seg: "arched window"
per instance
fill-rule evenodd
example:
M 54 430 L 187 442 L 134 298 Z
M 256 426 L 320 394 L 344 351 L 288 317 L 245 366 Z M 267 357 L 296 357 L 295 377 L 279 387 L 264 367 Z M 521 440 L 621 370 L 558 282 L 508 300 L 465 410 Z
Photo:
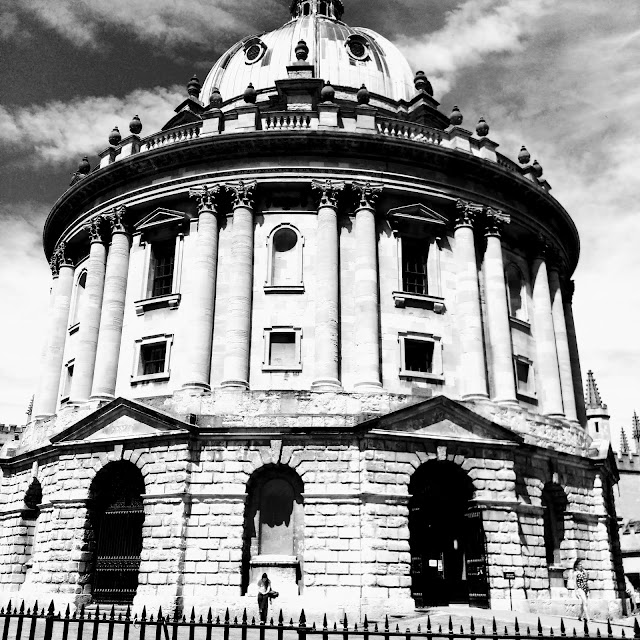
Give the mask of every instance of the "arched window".
M 322 0 L 319 4 L 319 9 L 318 11 L 319 15 L 326 16 L 327 14 L 327 3 L 323 1 Z
M 268 261 L 268 270 L 265 291 L 275 290 L 280 293 L 287 292 L 295 293 L 304 291 L 302 275 L 303 240 L 296 228 L 285 223 L 272 231 L 268 243 L 269 252 Z
M 305 16 L 309 16 L 311 12 L 311 8 L 309 3 L 305 3 L 303 9 L 303 15 Z
M 553 482 L 549 482 L 544 486 L 541 499 L 544 512 L 543 518 L 545 550 L 546 550 L 546 560 L 548 565 L 558 565 L 562 562 L 561 551 L 561 545 L 565 537 L 564 516 L 568 502 L 565 492 L 559 484 Z
M 87 271 L 83 270 L 77 280 L 76 287 L 74 307 L 72 317 L 71 326 L 76 325 L 80 320 L 82 309 L 85 302 Z
M 509 310 L 510 316 L 523 321 L 528 321 L 528 317 L 526 305 L 526 289 L 524 276 L 519 268 L 514 264 L 510 264 L 506 271 L 506 277 L 508 293 Z

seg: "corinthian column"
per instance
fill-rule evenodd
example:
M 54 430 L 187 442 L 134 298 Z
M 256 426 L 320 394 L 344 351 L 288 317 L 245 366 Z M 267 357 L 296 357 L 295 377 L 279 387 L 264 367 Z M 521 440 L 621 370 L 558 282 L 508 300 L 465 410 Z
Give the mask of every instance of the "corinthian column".
M 190 328 L 188 335 L 185 381 L 182 388 L 203 391 L 210 390 L 211 359 L 217 266 L 219 229 L 217 213 L 214 200 L 220 189 L 217 185 L 210 188 L 206 186 L 198 189 L 191 189 L 189 195 L 197 200 L 199 217 L 195 249 L 195 261 L 193 267 L 193 285 L 188 323 Z
M 549 275 L 550 290 L 552 302 L 552 312 L 562 395 L 565 417 L 569 420 L 578 421 L 574 391 L 571 360 L 568 335 L 565 317 L 564 306 L 558 266 L 555 262 L 550 266 Z
M 253 193 L 257 183 L 240 181 L 226 186 L 233 196 L 233 219 L 231 255 L 233 279 L 233 288 L 228 299 L 227 316 L 226 347 L 222 386 L 249 389 L 249 372 L 253 277 L 254 223 L 253 215 L 254 211 Z
M 36 419 L 42 419 L 55 414 L 57 405 L 66 338 L 68 334 L 68 324 L 74 277 L 74 266 L 66 252 L 66 243 L 60 243 L 53 256 L 50 263 L 53 276 L 52 297 L 51 311 L 47 328 L 47 338 L 38 387 L 34 404 L 34 415 Z
M 576 407 L 577 418 L 581 425 L 586 425 L 587 420 L 584 395 L 584 389 L 582 379 L 580 360 L 572 308 L 572 302 L 575 289 L 574 281 L 567 281 L 566 288 L 563 298 L 565 319 L 570 355 L 574 395 Z
M 459 200 L 457 204 L 458 216 L 456 220 L 454 236 L 455 242 L 455 258 L 457 270 L 456 313 L 461 353 L 459 371 L 461 397 L 466 398 L 488 398 L 485 356 L 484 349 L 478 274 L 473 226 L 477 215 L 483 211 L 484 207 Z
M 85 227 L 90 237 L 90 253 L 87 268 L 87 276 L 84 303 L 81 313 L 77 347 L 70 399 L 70 403 L 82 403 L 89 399 L 93 381 L 102 306 L 104 288 L 106 257 L 106 245 L 102 235 L 103 217 L 98 215 Z
M 120 207 L 104 218 L 110 224 L 112 237 L 107 260 L 104 285 L 104 291 L 98 337 L 92 393 L 91 398 L 109 400 L 115 398 L 115 393 L 120 352 L 127 286 L 131 241 L 129 231 L 125 223 L 126 207 Z
M 502 224 L 509 221 L 509 217 L 498 210 L 487 209 L 486 243 L 487 242 L 484 262 L 487 321 L 491 354 L 491 368 L 493 387 L 493 399 L 498 402 L 517 403 L 512 351 L 511 332 L 507 302 L 501 239 Z
M 546 258 L 546 245 L 541 250 L 533 265 L 533 307 L 534 333 L 537 360 L 536 367 L 538 374 L 536 382 L 536 387 L 539 392 L 540 408 L 541 413 L 557 418 L 563 416 L 562 394 L 554 328 L 554 319 L 552 313 L 550 292 Z
M 334 182 L 327 180 L 323 182 L 313 181 L 312 188 L 320 192 L 320 203 L 318 209 L 318 221 L 316 262 L 317 290 L 315 337 L 315 379 L 312 385 L 312 390 L 321 391 L 338 391 L 342 389 L 339 377 L 339 343 L 338 339 L 339 311 L 339 242 L 337 202 L 338 193 L 344 189 L 344 183 Z
M 354 322 L 356 354 L 356 378 L 355 387 L 367 391 L 378 390 L 382 386 L 380 380 L 380 354 L 379 299 L 376 218 L 375 204 L 384 186 L 368 182 L 364 183 L 357 182 L 352 185 L 359 198 L 355 214 L 355 242 L 356 246 L 355 277 L 355 315 Z

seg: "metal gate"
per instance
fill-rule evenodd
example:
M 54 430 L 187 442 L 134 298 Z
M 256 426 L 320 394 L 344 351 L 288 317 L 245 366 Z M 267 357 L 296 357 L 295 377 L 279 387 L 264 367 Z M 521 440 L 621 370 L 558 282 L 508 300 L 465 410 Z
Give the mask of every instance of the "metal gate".
M 125 472 L 120 474 L 118 470 L 108 476 L 109 482 L 103 493 L 102 508 L 98 507 L 94 515 L 94 525 L 96 533 L 96 542 L 95 561 L 92 585 L 94 601 L 108 603 L 131 603 L 137 590 L 142 544 L 142 527 L 144 519 L 144 512 L 142 498 L 136 490 L 136 482 Z
M 487 570 L 487 557 L 485 536 L 483 527 L 482 512 L 478 509 L 471 509 L 465 513 L 466 526 L 466 573 L 469 592 L 469 604 L 472 606 L 489 608 L 489 588 Z

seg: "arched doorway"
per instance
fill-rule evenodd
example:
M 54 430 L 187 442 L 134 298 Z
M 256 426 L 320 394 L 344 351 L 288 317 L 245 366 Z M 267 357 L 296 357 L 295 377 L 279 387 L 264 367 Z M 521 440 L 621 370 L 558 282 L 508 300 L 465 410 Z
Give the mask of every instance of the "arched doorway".
M 142 497 L 145 491 L 144 480 L 138 468 L 130 462 L 120 461 L 107 464 L 95 477 L 90 488 L 89 517 L 90 525 L 94 535 L 93 566 L 91 581 L 93 598 L 95 602 L 116 603 L 131 603 L 137 590 L 142 544 L 142 527 L 144 519 L 144 513 Z
M 295 471 L 284 465 L 267 465 L 254 473 L 248 482 L 247 489 L 248 496 L 246 504 L 243 543 L 242 594 L 247 593 L 250 586 L 255 584 L 262 573 L 267 572 L 277 585 L 277 591 L 295 595 L 300 593 L 302 587 L 301 562 L 303 534 L 304 527 L 303 482 Z
M 411 559 L 412 595 L 418 607 L 456 603 L 468 603 L 477 606 L 488 606 L 488 592 L 486 546 L 481 512 L 472 506 L 474 487 L 468 475 L 456 464 L 446 461 L 430 461 L 421 466 L 412 477 L 410 484 L 409 519 Z

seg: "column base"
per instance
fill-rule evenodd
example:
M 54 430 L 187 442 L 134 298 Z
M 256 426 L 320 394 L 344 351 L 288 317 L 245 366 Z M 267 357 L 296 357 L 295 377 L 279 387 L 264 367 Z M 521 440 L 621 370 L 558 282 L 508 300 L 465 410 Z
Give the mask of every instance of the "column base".
M 188 382 L 183 384 L 181 388 L 183 391 L 187 391 L 194 392 L 199 394 L 203 394 L 211 391 L 211 387 L 209 384 L 197 382 Z
M 489 400 L 489 398 L 488 394 L 484 393 L 472 393 L 468 394 L 465 394 L 461 396 L 462 401 L 484 400 Z
M 382 384 L 378 381 L 371 382 L 367 381 L 363 381 L 355 384 L 354 387 L 356 391 L 363 393 L 379 393 L 383 391 Z
M 544 416 L 550 419 L 562 420 L 566 419 L 564 414 L 562 413 L 545 413 Z
M 318 392 L 342 392 L 343 388 L 339 380 L 331 378 L 325 379 L 319 379 L 314 381 L 311 386 L 311 391 Z
M 492 401 L 499 405 L 510 408 L 518 408 L 520 407 L 519 403 L 517 399 L 502 399 L 494 398 Z
M 107 394 L 105 393 L 103 394 L 99 393 L 91 396 L 91 397 L 88 402 L 110 402 L 114 400 L 115 400 L 115 395 L 111 394 Z
M 38 422 L 43 421 L 48 421 L 56 416 L 56 414 L 54 413 L 49 413 L 45 414 L 39 414 L 34 417 L 34 421 Z
M 226 389 L 232 389 L 249 390 L 249 382 L 242 380 L 226 380 L 221 382 L 221 388 Z

